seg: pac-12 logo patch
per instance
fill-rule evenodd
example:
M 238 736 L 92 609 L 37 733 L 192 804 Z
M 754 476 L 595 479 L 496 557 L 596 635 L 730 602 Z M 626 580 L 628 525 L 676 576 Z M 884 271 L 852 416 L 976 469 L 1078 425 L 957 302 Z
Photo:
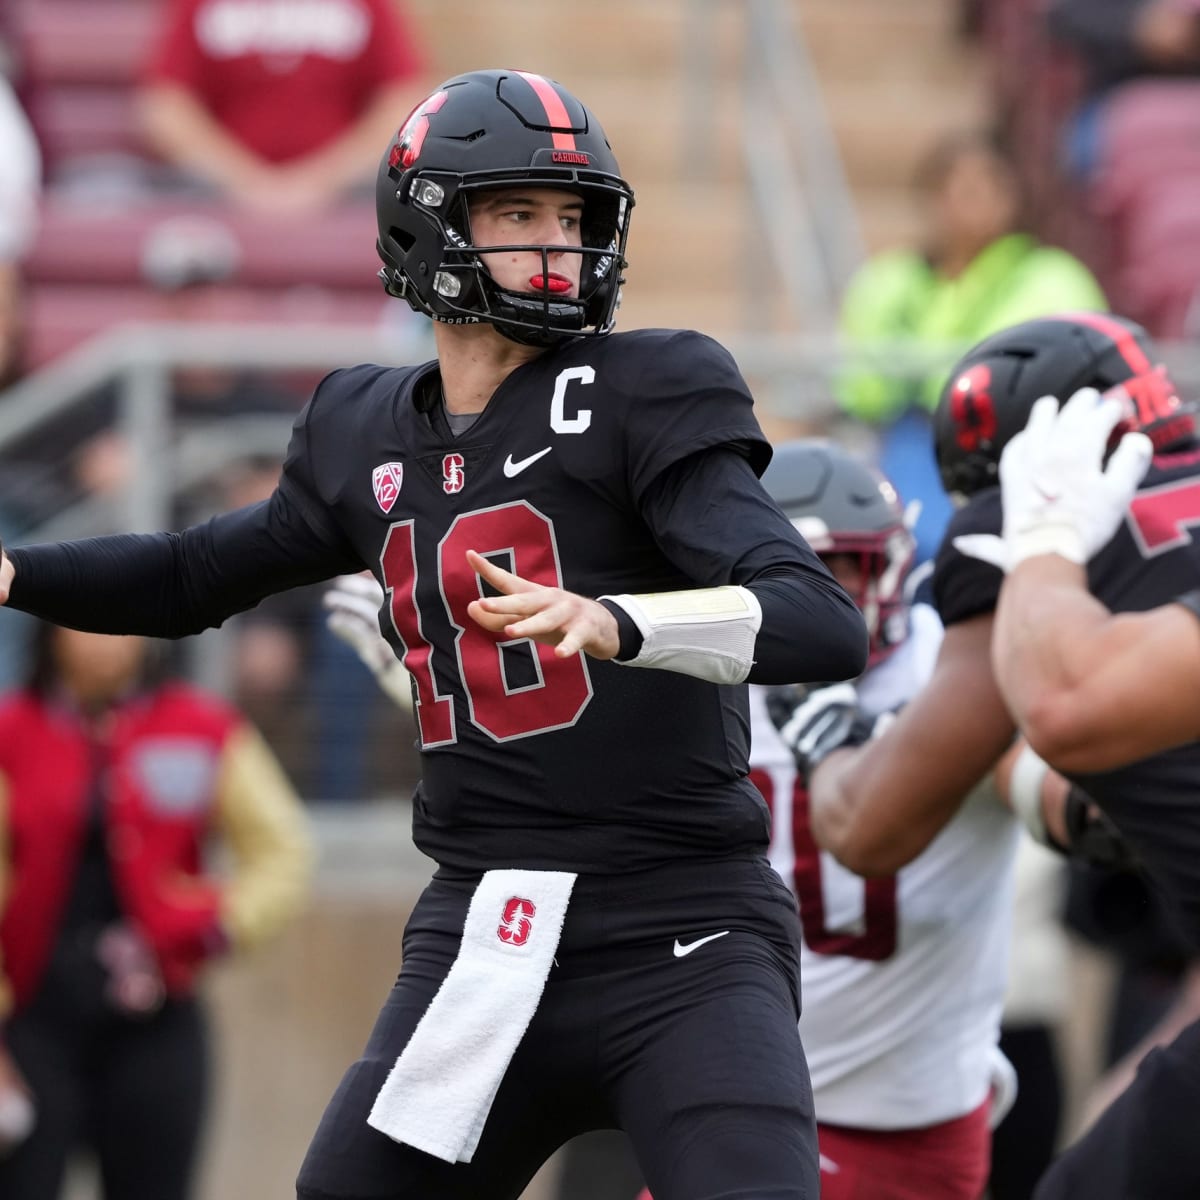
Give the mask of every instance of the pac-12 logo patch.
M 453 494 L 462 490 L 465 482 L 464 457 L 458 453 L 450 453 L 443 456 L 443 489 L 448 494 Z
M 389 462 L 375 467 L 372 473 L 372 485 L 375 497 L 384 514 L 389 514 L 398 497 L 403 478 L 403 464 L 396 462 Z
M 497 929 L 497 935 L 500 940 L 514 946 L 521 946 L 527 942 L 532 930 L 532 920 L 536 913 L 536 907 L 531 900 L 520 897 L 511 897 L 506 903 L 502 912 L 500 924 Z

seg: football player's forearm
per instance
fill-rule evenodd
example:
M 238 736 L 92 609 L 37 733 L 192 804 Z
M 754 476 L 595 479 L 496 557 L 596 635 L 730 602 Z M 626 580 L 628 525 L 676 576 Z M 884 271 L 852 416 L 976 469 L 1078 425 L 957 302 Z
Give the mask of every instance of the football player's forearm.
M 920 787 L 906 791 L 902 780 L 885 787 L 879 781 L 880 772 L 870 750 L 863 747 L 834 752 L 820 764 L 810 782 L 810 820 L 816 844 L 831 853 L 845 868 L 863 877 L 892 875 L 919 855 L 929 845 L 961 805 L 957 791 L 946 792 L 943 804 Z
M 235 189 L 257 173 L 267 171 L 268 165 L 225 131 L 204 108 L 187 88 L 176 84 L 156 84 L 144 89 L 138 100 L 141 121 L 148 139 L 161 154 L 170 161 L 217 183 Z
M 162 533 L 150 535 L 119 535 L 9 549 L 16 572 L 7 605 L 59 625 L 100 633 L 177 637 L 176 628 L 183 626 L 171 584 L 176 572 L 179 535 Z
M 1105 668 L 1104 626 L 1111 620 L 1107 609 L 1087 592 L 1084 569 L 1055 555 L 1035 557 L 1019 565 L 1004 583 L 997 609 L 992 658 L 997 683 L 1015 720 L 1038 754 L 1056 766 L 1070 769 L 1076 754 L 1091 752 L 1101 730 L 1096 722 L 1108 700 L 1095 677 Z
M 997 678 L 1019 725 L 1040 756 L 1067 773 L 1110 769 L 1193 739 L 1200 733 L 1200 624 L 1183 605 L 1169 605 L 1144 613 L 1114 615 L 1086 591 L 1082 570 L 1052 557 L 1024 563 L 1006 582 L 997 614 L 997 634 L 994 649 Z
M 378 149 L 396 128 L 396 113 L 407 113 L 424 97 L 407 84 L 398 84 L 387 87 L 349 129 L 336 139 L 297 161 L 294 166 L 305 174 L 323 178 L 331 191 L 368 175 L 378 157 Z

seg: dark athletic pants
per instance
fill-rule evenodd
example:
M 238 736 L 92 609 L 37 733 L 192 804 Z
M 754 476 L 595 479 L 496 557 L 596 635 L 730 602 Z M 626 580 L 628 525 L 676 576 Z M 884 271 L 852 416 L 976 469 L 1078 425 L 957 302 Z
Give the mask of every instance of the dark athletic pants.
M 96 1151 L 105 1200 L 187 1200 L 208 1093 L 209 1071 L 206 1027 L 195 999 L 169 1001 L 160 1012 L 143 1021 L 112 1015 L 94 1022 L 57 1020 L 34 1010 L 10 1019 L 5 1034 L 8 1047 L 35 1095 L 38 1122 L 30 1138 L 0 1162 L 0 1196 L 7 1200 L 58 1200 L 70 1152 L 86 1147 Z
M 797 1031 L 800 934 L 794 899 L 763 858 L 688 864 L 622 876 L 578 878 L 553 968 L 539 1007 L 502 1083 L 472 1163 L 452 1165 L 392 1141 L 365 1123 L 376 1094 L 455 958 L 474 882 L 439 872 L 416 906 L 405 933 L 403 967 L 360 1060 L 349 1068 L 320 1124 L 298 1178 L 299 1200 L 506 1200 L 517 1197 L 548 1156 L 570 1137 L 595 1128 L 622 1128 L 629 1134 L 655 1200 L 711 1200 L 754 1197 L 758 1200 L 817 1200 L 819 1184 L 816 1134 L 807 1069 Z M 673 946 L 725 930 L 730 932 L 677 958 Z
M 1196 1200 L 1200 1195 L 1200 1021 L 1188 1027 L 1168 1046 L 1151 1051 L 1142 1062 L 1135 1079 L 1083 1138 L 1065 1151 L 1050 1168 L 1035 1191 L 1035 1200 Z

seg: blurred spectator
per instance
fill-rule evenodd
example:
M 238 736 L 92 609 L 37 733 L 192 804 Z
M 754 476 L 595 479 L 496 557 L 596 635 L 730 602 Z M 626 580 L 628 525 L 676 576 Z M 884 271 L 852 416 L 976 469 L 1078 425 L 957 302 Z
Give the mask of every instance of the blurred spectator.
M 1072 861 L 1066 913 L 1068 927 L 1090 945 L 1110 955 L 1117 967 L 1117 979 L 1109 1013 L 1101 1058 L 1104 1069 L 1114 1068 L 1155 1030 L 1181 999 L 1181 990 L 1194 963 L 1194 953 L 1176 917 L 1139 869 L 1106 869 Z
M 1200 76 L 1200 4 L 1195 0 L 1053 0 L 1046 17 L 1053 36 L 1077 51 L 1085 74 L 1084 99 L 1068 123 L 1066 135 L 1066 165 L 1080 178 L 1089 178 L 1099 166 L 1103 148 L 1106 99 L 1115 88 L 1129 81 L 1151 78 Z
M 1063 920 L 1068 868 L 1065 858 L 1024 836 L 1017 855 L 1013 934 L 999 1047 L 1017 1072 L 1018 1088 L 1013 1106 L 994 1131 L 988 1200 L 1029 1200 L 1058 1146 L 1064 1107 L 1064 1083 L 1057 1034 L 1069 1012 L 1068 941 Z
M 1195 0 L 1052 0 L 1047 16 L 1053 34 L 1080 49 L 1088 75 L 1088 91 L 1096 95 L 1130 78 L 1160 75 L 1200 75 L 1200 4 Z
M 314 795 L 311 758 L 312 686 L 307 677 L 317 626 L 324 623 L 320 602 L 323 587 L 316 585 L 274 594 L 230 622 L 235 644 L 232 653 L 234 698 L 256 724 L 307 796 Z M 234 462 L 224 473 L 222 497 L 216 507 L 224 511 L 267 500 L 275 488 L 282 465 L 281 459 L 265 456 L 249 456 Z
M 1200 330 L 1200 212 L 1195 201 L 1200 189 L 1200 0 L 1056 0 L 1049 12 L 1050 31 L 1075 51 L 1087 76 L 1083 99 L 1065 120 L 1063 156 L 1069 173 L 1086 185 L 1090 211 L 1100 217 L 1100 231 L 1112 262 L 1110 288 L 1125 310 L 1163 339 L 1191 338 Z
M 20 262 L 32 243 L 35 229 L 41 180 L 40 156 L 32 128 L 10 84 L 0 75 L 0 189 L 0 390 L 15 379 L 20 365 L 22 318 Z
M 996 140 L 980 132 L 949 136 L 936 145 L 919 169 L 916 188 L 927 226 L 922 247 L 887 251 L 869 259 L 850 282 L 839 319 L 852 356 L 855 343 L 896 342 L 935 350 L 949 346 L 947 369 L 955 346 L 976 340 L 1013 323 L 1060 310 L 1106 308 L 1103 292 L 1085 266 L 1065 251 L 1041 244 L 1023 229 L 1023 196 L 1012 158 Z M 950 511 L 935 468 L 929 422 L 946 374 L 939 369 L 917 380 L 897 372 L 895 361 L 873 358 L 868 349 L 854 359 L 840 382 L 840 400 L 847 416 L 875 427 L 879 435 L 878 466 L 894 481 L 904 502 L 921 501 L 922 510 L 916 526 L 919 560 L 933 555 Z
M 0 61 L 0 242 L 0 394 L 22 374 L 25 324 L 22 260 L 31 245 L 35 232 L 41 187 L 41 159 L 34 133 L 16 94 L 4 75 L 5 61 Z M 0 688 L 16 682 L 25 652 L 28 628 L 25 622 L 7 623 L 0 632 Z M 18 517 L 13 506 L 11 481 L 0 492 L 0 539 L 13 536 L 18 532 Z M 0 60 L 5 59 L 5 44 L 0 40 Z
M 379 148 L 424 92 L 417 78 L 422 60 L 397 0 L 310 0 L 302 5 L 286 0 L 171 0 L 165 11 L 162 38 L 145 71 L 141 107 L 146 136 L 157 151 L 184 174 L 246 206 L 273 214 L 317 211 L 350 189 L 373 181 Z
M 0 704 L 0 768 L 4 797 L 0 834 L 0 1012 L 5 1014 L 0 1050 L 0 1112 L 9 1112 L 7 1144 L 0 1145 L 0 1195 L 17 1200 L 57 1200 L 71 1151 L 87 1146 L 95 1152 L 107 1200 L 183 1200 L 188 1194 L 207 1101 L 209 1073 L 206 1024 L 196 984 L 208 962 L 227 951 L 248 948 L 277 932 L 299 909 L 306 889 L 312 851 L 297 797 L 259 735 L 225 703 L 165 676 L 154 645 L 142 639 L 89 634 L 42 625 L 29 685 Z M 217 838 L 232 852 L 232 866 L 218 874 L 205 869 L 204 853 Z

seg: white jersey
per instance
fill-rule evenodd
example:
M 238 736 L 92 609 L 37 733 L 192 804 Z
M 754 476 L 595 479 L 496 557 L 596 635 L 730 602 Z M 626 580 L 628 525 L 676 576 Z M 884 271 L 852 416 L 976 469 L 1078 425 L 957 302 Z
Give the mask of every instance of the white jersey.
M 1005 989 L 1018 824 L 989 786 L 978 789 L 926 850 L 893 877 L 866 880 L 852 874 L 815 846 L 809 827 L 805 793 L 797 788 L 794 762 L 766 714 L 762 688 L 751 687 L 753 777 L 768 799 L 773 815 L 772 864 L 798 896 L 804 932 L 801 1033 L 810 1067 L 818 1121 L 868 1129 L 918 1128 L 963 1116 L 980 1105 L 989 1093 Z M 911 610 L 911 635 L 882 663 L 859 680 L 859 697 L 867 712 L 885 712 L 910 698 L 929 679 L 943 631 L 934 610 L 920 603 Z

